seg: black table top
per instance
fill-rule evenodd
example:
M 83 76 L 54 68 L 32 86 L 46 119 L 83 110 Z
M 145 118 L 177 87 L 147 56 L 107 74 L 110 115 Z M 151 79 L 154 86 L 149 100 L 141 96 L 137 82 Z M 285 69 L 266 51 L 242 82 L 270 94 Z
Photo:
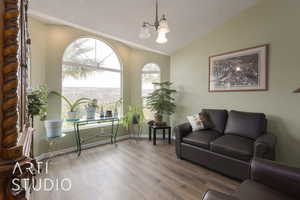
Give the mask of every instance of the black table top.
M 164 126 L 162 126 L 150 125 L 148 126 L 154 129 L 163 129 L 170 128 L 172 127 L 168 125 Z

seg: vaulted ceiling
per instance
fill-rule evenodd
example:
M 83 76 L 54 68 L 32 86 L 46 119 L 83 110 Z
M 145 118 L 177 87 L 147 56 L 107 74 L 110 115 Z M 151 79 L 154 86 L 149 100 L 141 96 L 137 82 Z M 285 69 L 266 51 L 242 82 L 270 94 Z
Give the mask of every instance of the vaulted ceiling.
M 155 42 L 156 34 L 153 30 L 151 39 L 143 40 L 138 37 L 142 21 L 153 22 L 155 13 L 154 6 L 155 0 L 31 0 L 30 15 L 38 17 L 50 23 L 56 23 L 69 25 L 98 33 L 111 38 L 124 42 L 132 46 L 138 47 L 166 54 L 170 54 L 178 49 L 183 47 L 195 39 L 205 34 L 224 23 L 244 10 L 254 5 L 259 0 L 159 0 L 159 13 L 167 15 L 171 31 L 167 36 L 169 41 L 165 44 L 158 44 Z

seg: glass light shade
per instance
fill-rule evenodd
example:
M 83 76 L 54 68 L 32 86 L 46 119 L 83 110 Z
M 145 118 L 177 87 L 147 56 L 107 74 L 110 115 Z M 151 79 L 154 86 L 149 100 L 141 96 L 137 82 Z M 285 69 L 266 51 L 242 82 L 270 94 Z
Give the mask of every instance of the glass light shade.
M 143 25 L 141 28 L 141 30 L 139 36 L 141 39 L 146 39 L 150 38 L 151 35 L 149 29 L 146 25 Z
M 157 43 L 162 44 L 167 42 L 169 40 L 166 38 L 166 34 L 164 33 L 160 33 L 159 31 L 158 36 L 156 40 Z
M 170 27 L 169 29 L 168 23 L 166 19 L 162 19 L 164 20 L 160 21 L 158 29 L 159 34 L 160 33 L 169 33 L 170 31 Z

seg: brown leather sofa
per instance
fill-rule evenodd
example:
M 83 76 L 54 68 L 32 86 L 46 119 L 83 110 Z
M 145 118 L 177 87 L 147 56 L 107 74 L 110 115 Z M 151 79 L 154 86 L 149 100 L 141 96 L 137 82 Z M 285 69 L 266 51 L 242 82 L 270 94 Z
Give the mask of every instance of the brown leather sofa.
M 193 132 L 189 123 L 182 124 L 173 128 L 176 136 L 176 153 L 178 158 L 188 160 L 236 179 L 244 180 L 249 178 L 249 172 L 250 162 L 253 157 L 258 157 L 273 160 L 275 159 L 275 151 L 276 137 L 266 131 L 267 123 L 266 116 L 262 113 L 253 113 L 234 111 L 207 109 L 203 109 L 202 112 L 205 112 L 208 116 L 213 125 L 212 129 Z
M 238 189 L 232 195 L 228 195 L 220 193 L 219 192 L 210 190 L 204 195 L 203 200 L 300 200 L 300 169 L 286 166 L 272 161 L 257 158 L 252 161 L 251 166 L 251 179 L 244 181 Z

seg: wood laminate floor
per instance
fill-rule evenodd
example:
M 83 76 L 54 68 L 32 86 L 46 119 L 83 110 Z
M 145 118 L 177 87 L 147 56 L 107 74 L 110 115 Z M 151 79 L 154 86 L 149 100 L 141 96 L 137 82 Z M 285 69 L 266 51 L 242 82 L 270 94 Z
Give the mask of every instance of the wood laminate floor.
M 145 200 L 200 200 L 207 189 L 212 189 L 230 194 L 236 189 L 239 183 L 209 170 L 198 166 L 186 161 L 177 159 L 175 153 L 175 146 L 167 144 L 166 142 L 158 141 L 157 146 L 153 146 L 151 142 L 144 140 L 137 141 L 133 140 L 128 140 L 118 143 L 117 148 L 113 145 L 107 145 L 83 151 L 81 157 L 77 158 L 76 154 L 70 154 L 55 158 L 50 161 L 48 174 L 40 175 L 41 181 L 45 178 L 57 179 L 69 178 L 72 182 L 72 187 L 70 192 L 56 191 L 46 192 L 44 191 L 34 192 L 31 199 L 36 200 Z

